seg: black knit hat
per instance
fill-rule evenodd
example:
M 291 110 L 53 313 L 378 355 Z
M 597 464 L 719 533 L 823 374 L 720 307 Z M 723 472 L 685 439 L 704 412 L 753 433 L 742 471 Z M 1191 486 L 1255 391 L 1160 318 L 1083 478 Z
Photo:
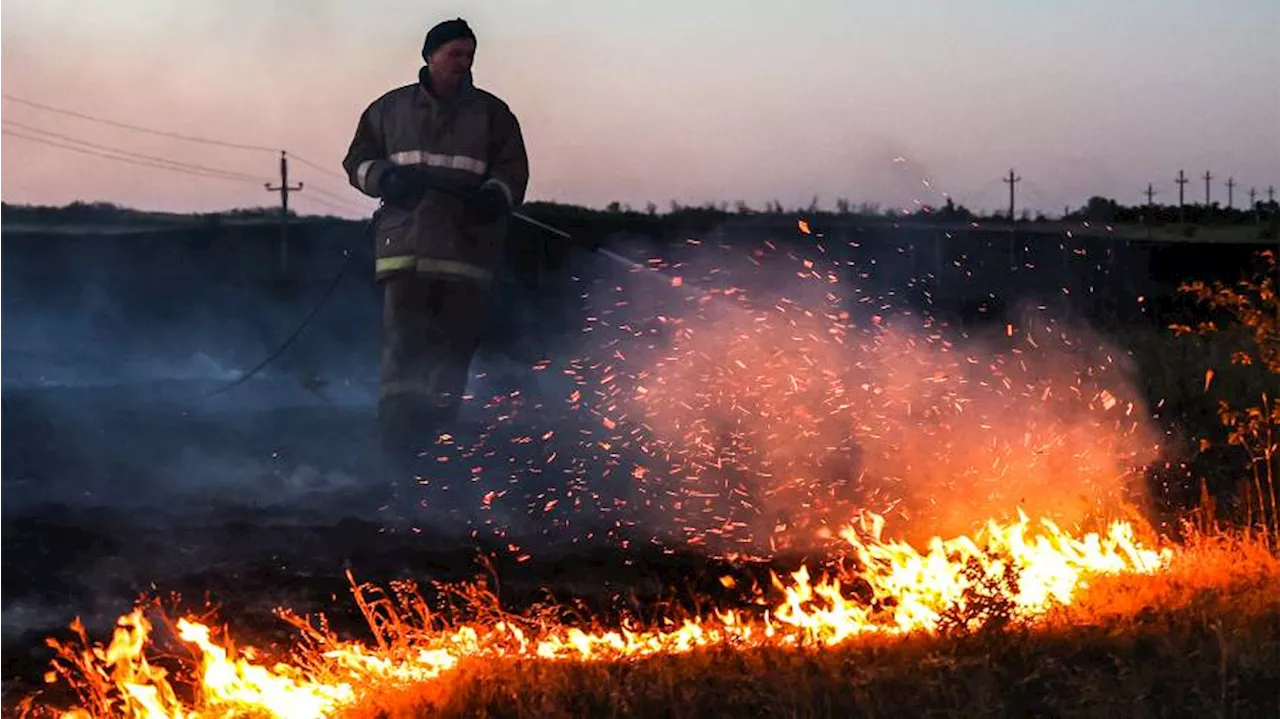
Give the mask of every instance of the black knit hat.
M 457 18 L 452 20 L 444 21 L 431 28 L 426 35 L 422 51 L 423 60 L 428 62 L 430 57 L 439 47 L 448 42 L 457 39 L 470 38 L 473 42 L 477 39 L 466 21 L 461 18 Z

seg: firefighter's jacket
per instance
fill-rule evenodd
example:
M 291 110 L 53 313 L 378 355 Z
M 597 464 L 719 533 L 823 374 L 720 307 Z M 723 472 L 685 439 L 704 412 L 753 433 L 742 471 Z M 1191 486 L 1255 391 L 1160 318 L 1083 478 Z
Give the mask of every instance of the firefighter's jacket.
M 424 66 L 416 83 L 393 89 L 372 102 L 362 114 L 343 164 L 351 184 L 366 195 L 378 197 L 378 182 L 392 164 L 423 167 L 433 182 L 470 193 L 486 183 L 499 187 L 514 208 L 523 203 L 528 181 L 528 160 L 519 123 L 505 101 L 472 85 L 468 78 L 454 97 L 442 101 L 428 92 L 429 76 Z M 457 195 L 430 189 L 412 211 L 386 203 L 378 210 L 373 229 L 376 242 L 376 274 L 380 280 L 394 272 L 415 271 L 421 274 L 463 277 L 490 283 L 503 260 L 507 220 L 480 226 L 464 212 L 464 201 Z

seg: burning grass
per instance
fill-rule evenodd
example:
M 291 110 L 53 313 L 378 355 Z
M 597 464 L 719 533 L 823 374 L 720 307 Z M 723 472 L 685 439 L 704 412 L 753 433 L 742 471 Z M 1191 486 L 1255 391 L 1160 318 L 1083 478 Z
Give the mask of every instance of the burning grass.
M 763 577 L 749 567 L 721 577 L 727 597 L 703 607 L 667 606 L 643 614 L 575 612 L 564 602 L 505 609 L 487 584 L 440 586 L 424 591 L 403 581 L 389 587 L 352 586 L 373 641 L 342 639 L 321 617 L 281 616 L 301 634 L 287 651 L 236 648 L 235 635 L 190 615 L 154 631 L 143 607 L 122 618 L 111 644 L 95 646 L 78 625 L 79 645 L 52 642 L 60 656 L 47 678 L 75 686 L 80 706 L 63 717 L 330 716 L 522 716 L 763 714 L 774 715 L 917 713 L 1161 713 L 1163 707 L 1180 706 L 1195 714 L 1247 715 L 1276 704 L 1274 656 L 1280 648 L 1280 563 L 1261 542 L 1217 535 L 1174 545 L 1127 521 L 1065 530 L 1046 520 L 990 521 L 976 533 L 914 544 L 886 537 L 884 516 L 864 511 L 837 533 L 843 550 L 823 561 Z
M 1273 660 L 1280 647 L 1280 608 L 1275 604 L 1276 573 L 1272 567 L 1269 585 L 1240 575 L 1235 585 L 1211 586 L 1198 574 L 1192 584 L 1163 578 L 1141 581 L 1142 593 L 1159 600 L 1146 610 L 1120 611 L 1106 605 L 1108 596 L 1128 597 L 1126 582 L 1104 583 L 1088 592 L 1100 607 L 1054 618 L 1036 631 L 1022 625 L 965 634 L 899 637 L 870 636 L 832 648 L 766 646 L 736 651 L 722 647 L 632 662 L 553 664 L 533 662 L 476 662 L 461 668 L 449 684 L 418 687 L 371 702 L 353 716 L 391 715 L 568 717 L 573 716 L 917 716 L 1140 715 L 1235 716 L 1272 715 L 1278 701 Z
M 599 418 L 599 430 L 572 440 L 586 454 L 528 505 L 542 515 L 596 502 L 657 515 L 690 547 L 772 554 L 784 539 L 824 559 L 753 582 L 727 573 L 721 584 L 739 593 L 730 602 L 611 616 L 575 612 L 562 602 L 509 610 L 485 583 L 421 590 L 403 581 L 386 590 L 352 584 L 373 641 L 342 639 L 322 618 L 280 613 L 301 635 L 288 652 L 241 649 L 198 617 L 184 617 L 156 635 L 142 607 L 122 619 L 109 646 L 93 645 L 77 625 L 81 646 L 52 643 L 59 655 L 48 678 L 74 685 L 82 706 L 63 716 L 503 716 L 649 715 L 1134 714 L 1252 715 L 1280 709 L 1280 563 L 1265 541 L 1214 534 L 1171 544 L 1134 518 L 1115 519 L 1139 470 L 1159 456 L 1158 435 L 1123 356 L 1086 330 L 1029 317 L 1007 325 L 997 340 L 959 342 L 927 318 L 918 323 L 906 312 L 886 321 L 877 303 L 859 323 L 829 288 L 835 279 L 803 264 L 818 299 L 742 302 L 733 287 L 702 295 L 662 342 L 634 329 L 620 298 L 599 323 L 620 330 L 572 368 L 571 406 Z M 638 481 L 634 496 L 608 498 L 590 483 L 615 471 Z M 548 447 L 545 459 L 529 456 L 552 472 L 560 453 Z M 999 513 L 1017 505 L 1029 512 L 1010 519 Z M 165 656 L 170 643 L 188 658 Z M 972 519 L 995 516 L 972 532 Z
M 275 661 L 211 635 L 211 628 L 189 617 L 172 625 L 193 660 L 164 659 L 142 608 L 123 618 L 109 647 L 61 645 L 51 678 L 75 683 L 83 706 L 64 717 L 122 716 L 522 716 L 765 714 L 792 716 L 951 710 L 952 714 L 1143 710 L 1179 705 L 1192 713 L 1248 714 L 1276 703 L 1274 656 L 1280 645 L 1280 563 L 1257 542 L 1195 536 L 1185 544 L 1151 549 L 1134 538 L 1131 525 L 1116 521 L 1105 533 L 1072 536 L 1049 523 L 990 523 L 974 536 L 934 541 L 925 549 L 879 539 L 879 518 L 870 514 L 845 529 L 848 552 L 837 562 L 772 577 L 767 587 L 743 587 L 743 601 L 734 607 L 610 621 L 575 616 L 558 603 L 506 612 L 485 584 L 460 585 L 423 593 L 411 584 L 354 588 L 375 640 L 363 643 L 340 639 L 320 619 L 281 614 L 302 633 L 290 657 Z

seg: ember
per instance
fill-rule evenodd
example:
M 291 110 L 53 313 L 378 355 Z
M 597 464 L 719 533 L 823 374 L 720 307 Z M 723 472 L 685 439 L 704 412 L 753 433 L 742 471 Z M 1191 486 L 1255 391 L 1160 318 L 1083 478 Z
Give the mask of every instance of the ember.
M 62 647 L 50 680 L 65 679 L 77 687 L 85 706 L 63 716 L 221 717 L 238 712 L 294 717 L 324 717 L 395 687 L 435 682 L 473 661 L 615 661 L 715 647 L 830 647 L 871 635 L 930 634 L 987 620 L 975 607 L 995 589 L 1009 618 L 1035 625 L 1054 607 L 1071 605 L 1093 576 L 1157 573 L 1175 556 L 1171 549 L 1145 545 L 1115 510 L 1131 506 L 1126 484 L 1157 452 L 1141 401 L 1109 349 L 1082 332 L 1033 316 L 998 324 L 984 344 L 853 288 L 840 297 L 837 267 L 825 267 L 823 240 L 801 221 L 800 231 L 814 243 L 813 257 L 787 256 L 800 280 L 787 279 L 786 294 L 744 291 L 722 264 L 701 272 L 690 263 L 653 259 L 636 272 L 679 265 L 681 291 L 639 311 L 612 282 L 590 300 L 591 347 L 561 372 L 576 385 L 563 391 L 564 405 L 588 420 L 577 430 L 525 427 L 508 439 L 508 468 L 521 459 L 534 475 L 558 463 L 567 477 L 528 492 L 497 490 L 474 460 L 501 451 L 482 442 L 498 432 L 489 426 L 474 447 L 444 439 L 437 446 L 461 452 L 469 483 L 489 480 L 475 500 L 485 513 L 497 513 L 507 496 L 559 527 L 566 512 L 633 517 L 670 524 L 677 541 L 715 553 L 765 555 L 795 547 L 823 557 L 758 587 L 726 577 L 720 585 L 746 594 L 707 613 L 588 626 L 505 612 L 486 620 L 440 620 L 428 611 L 383 620 L 408 627 L 387 642 L 359 587 L 355 595 L 380 641 L 367 646 L 312 629 L 292 661 L 267 665 L 254 652 L 210 639 L 210 628 L 190 617 L 177 624 L 177 636 L 200 657 L 183 700 L 151 656 L 148 624 L 140 609 L 123 618 L 110 647 Z M 524 410 L 525 396 L 513 392 L 490 402 L 502 424 Z M 767 242 L 749 256 L 753 269 L 778 251 Z M 624 496 L 610 496 L 604 481 L 625 482 Z
M 817 537 L 834 537 L 841 522 L 864 507 L 893 516 L 900 536 L 922 542 L 934 534 L 964 534 L 989 517 L 1009 521 L 1012 507 L 1072 524 L 1110 515 L 1126 504 L 1140 501 L 1142 470 L 1159 455 L 1159 437 L 1120 353 L 1082 327 L 1056 321 L 1034 308 L 980 339 L 891 304 L 895 298 L 876 296 L 859 284 L 836 281 L 837 266 L 815 235 L 806 235 L 814 252 L 781 253 L 766 243 L 750 252 L 751 268 L 736 267 L 732 256 L 700 250 L 706 268 L 682 262 L 698 297 L 646 298 L 645 306 L 597 297 L 592 314 L 601 344 L 580 362 L 583 390 L 574 390 L 569 400 L 600 418 L 591 438 L 611 452 L 605 463 L 647 466 L 628 500 L 648 524 L 668 525 L 671 535 L 721 553 L 811 549 Z M 652 320 L 636 312 L 673 319 L 661 339 L 627 330 Z M 793 270 L 801 276 L 770 293 L 763 286 Z

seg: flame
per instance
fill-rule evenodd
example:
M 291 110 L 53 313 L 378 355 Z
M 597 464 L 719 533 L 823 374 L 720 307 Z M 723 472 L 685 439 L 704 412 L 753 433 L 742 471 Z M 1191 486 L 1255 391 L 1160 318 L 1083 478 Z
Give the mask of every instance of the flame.
M 636 480 L 636 498 L 609 497 L 579 469 L 564 469 L 571 478 L 525 497 L 530 513 L 568 512 L 590 497 L 603 517 L 626 506 L 615 527 L 631 521 L 631 511 L 658 515 L 691 545 L 761 553 L 778 541 L 838 542 L 830 562 L 771 577 L 763 589 L 726 575 L 722 588 L 747 592 L 747 609 L 720 609 L 695 617 L 623 622 L 617 627 L 573 626 L 526 614 L 417 627 L 423 616 L 390 617 L 390 631 L 366 611 L 378 639 L 375 645 L 345 641 L 311 628 L 293 663 L 263 664 L 251 648 L 237 650 L 192 616 L 176 622 L 177 636 L 198 658 L 181 698 L 156 662 L 141 608 L 122 618 L 109 648 L 63 649 L 48 679 L 72 682 L 86 705 L 63 717 L 120 716 L 179 719 L 238 714 L 324 718 L 396 686 L 443 682 L 473 660 L 609 661 L 688 652 L 704 647 L 831 646 L 870 635 L 933 634 L 1015 620 L 1048 624 L 1052 607 L 1071 605 L 1098 575 L 1149 574 L 1168 566 L 1173 550 L 1144 547 L 1131 524 L 1119 521 L 1091 534 L 1059 526 L 1105 514 L 1133 469 L 1155 454 L 1154 431 L 1144 423 L 1140 397 L 1102 342 L 1065 324 L 1026 318 L 1005 324 L 1005 340 L 976 343 L 953 338 L 933 319 L 894 309 L 891 299 L 862 290 L 865 270 L 846 288 L 819 232 L 800 218 L 807 256 L 785 253 L 801 283 L 782 294 L 720 282 L 734 270 L 652 259 L 646 265 L 672 271 L 670 283 L 698 290 L 672 294 L 649 316 L 613 284 L 595 297 L 587 321 L 601 339 L 600 353 L 572 359 L 562 371 L 576 384 L 567 404 L 596 418 L 561 454 L 549 447 L 543 465 L 565 460 L 571 446 L 583 451 L 582 467 L 602 457 L 606 478 L 616 467 Z M 518 390 L 485 404 L 505 423 L 524 405 Z M 921 527 L 939 535 L 918 542 L 884 537 L 888 514 L 909 525 L 898 535 L 916 537 Z M 1040 518 L 991 519 L 970 534 L 971 520 L 998 515 L 1017 503 Z M 490 489 L 480 500 L 486 512 L 520 491 Z M 767 241 L 746 262 L 753 268 L 783 252 Z M 479 443 L 459 450 L 468 459 L 495 451 Z M 520 446 L 536 442 L 531 432 L 512 439 Z M 447 434 L 441 445 L 460 446 Z
M 190 719 L 239 712 L 297 718 L 330 716 L 369 693 L 393 686 L 439 680 L 468 659 L 504 659 L 602 661 L 687 652 L 712 645 L 751 646 L 835 645 L 866 634 L 936 633 L 952 615 L 975 617 L 991 586 L 1000 586 L 1001 598 L 1012 616 L 1034 623 L 1053 606 L 1070 604 L 1092 575 L 1128 573 L 1145 574 L 1159 571 L 1171 558 L 1171 550 L 1143 547 L 1129 522 L 1114 521 L 1105 532 L 1074 536 L 1046 518 L 1034 525 L 1024 512 L 1013 522 L 990 521 L 978 532 L 945 540 L 935 536 L 922 552 L 907 542 L 882 540 L 885 517 L 866 511 L 839 532 L 847 547 L 840 560 L 815 576 L 807 565 L 784 577 L 770 575 L 780 597 L 769 603 L 758 589 L 756 599 L 765 611 L 718 610 L 705 617 L 660 621 L 657 626 L 637 627 L 628 621 L 616 629 L 596 630 L 512 619 L 413 632 L 413 640 L 397 646 L 381 642 L 377 648 L 334 639 L 299 665 L 253 663 L 254 650 L 235 652 L 211 640 L 211 628 L 188 617 L 177 622 L 177 636 L 200 656 L 194 683 L 195 704 L 181 703 L 164 672 L 146 656 L 151 626 L 140 608 L 121 618 L 110 646 L 79 654 L 80 678 L 63 666 L 59 673 L 75 682 L 108 686 L 113 698 L 97 701 L 99 713 L 156 719 Z M 62 714 L 64 719 L 96 716 L 80 707 Z

